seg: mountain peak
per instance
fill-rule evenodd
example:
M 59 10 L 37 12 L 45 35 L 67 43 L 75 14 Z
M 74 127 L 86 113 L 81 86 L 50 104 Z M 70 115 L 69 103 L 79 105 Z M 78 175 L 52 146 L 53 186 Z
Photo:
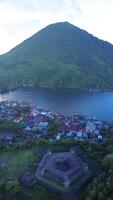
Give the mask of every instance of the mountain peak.
M 67 21 L 63 21 L 65 22 L 58 22 L 48 25 L 51 26 L 62 26 L 71 27 L 69 26 L 73 27 L 77 27 L 75 26 L 69 22 Z
M 57 22 L 52 24 L 55 25 L 53 24 L 61 25 L 70 25 L 68 26 L 72 25 L 70 22 L 66 21 L 62 22 Z
M 26 40 L 6 54 L 0 56 L 0 70 L 8 69 L 7 80 L 11 82 L 11 87 L 13 84 L 11 79 L 15 80 L 17 84 L 25 83 L 30 84 L 41 86 L 65 87 L 74 88 L 95 88 L 93 87 L 101 88 L 105 87 L 105 88 L 113 86 L 113 46 L 106 42 L 102 41 L 83 30 L 77 27 L 66 21 L 53 24 L 46 27 L 31 37 Z M 3 71 L 2 76 L 0 76 L 0 83 L 6 85 L 6 80 L 4 83 L 3 74 L 6 76 L 6 72 Z M 14 79 L 13 74 L 15 74 L 15 79 Z

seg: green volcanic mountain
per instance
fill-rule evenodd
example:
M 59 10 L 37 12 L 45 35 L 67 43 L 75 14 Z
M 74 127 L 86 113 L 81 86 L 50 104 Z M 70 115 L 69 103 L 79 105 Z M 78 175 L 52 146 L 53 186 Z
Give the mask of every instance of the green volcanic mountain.
M 24 85 L 29 85 L 44 87 L 55 87 L 76 88 L 80 88 L 85 89 L 90 88 L 113 89 L 113 45 L 107 42 L 100 40 L 92 35 L 81 29 L 67 22 L 62 23 L 58 23 L 50 25 L 40 31 L 17 46 L 6 54 L 0 56 L 0 87 L 1 89 L 18 87 Z

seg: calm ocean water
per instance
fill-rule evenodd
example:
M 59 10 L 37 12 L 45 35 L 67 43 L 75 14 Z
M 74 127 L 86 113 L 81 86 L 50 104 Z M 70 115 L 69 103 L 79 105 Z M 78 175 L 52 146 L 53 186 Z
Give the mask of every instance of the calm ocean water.
M 101 93 L 103 92 L 97 92 L 93 93 L 84 91 L 68 90 L 63 90 L 59 89 L 53 90 L 55 89 L 48 89 L 36 88 L 38 89 L 33 88 L 25 89 L 20 89 L 3 94 L 0 94 L 0 101 L 5 100 L 13 100 L 29 102 L 39 106 L 41 108 L 50 109 L 48 110 L 60 112 L 67 115 L 71 115 L 75 113 L 75 112 L 80 113 L 87 114 L 90 116 L 94 116 L 98 119 L 113 121 L 113 92 L 107 92 Z

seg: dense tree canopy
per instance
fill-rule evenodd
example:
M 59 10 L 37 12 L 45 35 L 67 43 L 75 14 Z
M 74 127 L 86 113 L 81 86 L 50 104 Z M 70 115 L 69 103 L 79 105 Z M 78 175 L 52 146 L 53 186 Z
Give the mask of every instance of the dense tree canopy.
M 9 52 L 5 54 L 0 56 L 0 89 L 15 88 L 26 84 L 29 85 L 45 87 L 54 87 L 77 88 L 81 88 L 85 89 L 90 88 L 109 89 L 113 88 L 113 46 L 108 43 L 98 39 L 90 34 L 68 23 L 58 23 L 49 26 L 37 33 L 33 36 L 22 43 Z

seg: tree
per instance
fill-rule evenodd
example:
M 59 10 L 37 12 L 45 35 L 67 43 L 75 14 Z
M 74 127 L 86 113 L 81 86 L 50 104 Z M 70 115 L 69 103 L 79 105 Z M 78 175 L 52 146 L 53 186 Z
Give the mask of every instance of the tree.
M 106 156 L 105 157 L 103 161 L 103 164 L 106 169 L 113 169 L 113 154 L 109 154 Z
M 58 132 L 59 124 L 57 120 L 52 120 L 50 124 L 50 126 L 47 132 L 48 135 L 52 136 L 56 133 Z

